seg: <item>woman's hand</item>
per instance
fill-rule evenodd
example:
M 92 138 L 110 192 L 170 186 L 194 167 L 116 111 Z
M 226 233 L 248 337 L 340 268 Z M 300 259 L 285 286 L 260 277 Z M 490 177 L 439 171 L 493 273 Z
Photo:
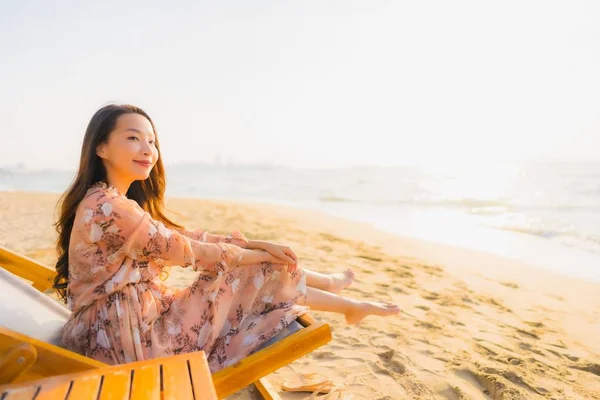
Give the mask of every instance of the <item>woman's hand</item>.
M 288 246 L 278 244 L 269 242 L 265 242 L 262 246 L 262 249 L 270 254 L 274 257 L 282 261 L 283 263 L 288 265 L 288 272 L 291 273 L 295 271 L 297 267 L 297 257 L 293 250 Z
M 264 251 L 271 255 L 275 261 L 270 262 L 286 264 L 288 265 L 288 272 L 294 272 L 297 267 L 297 257 L 294 251 L 290 247 L 270 242 L 260 241 L 249 241 L 249 247 L 252 246 L 252 248 L 259 249 Z
M 239 264 L 240 266 L 246 265 L 259 264 L 265 262 L 285 264 L 286 262 L 272 255 L 266 251 L 257 249 L 244 249 L 240 255 Z

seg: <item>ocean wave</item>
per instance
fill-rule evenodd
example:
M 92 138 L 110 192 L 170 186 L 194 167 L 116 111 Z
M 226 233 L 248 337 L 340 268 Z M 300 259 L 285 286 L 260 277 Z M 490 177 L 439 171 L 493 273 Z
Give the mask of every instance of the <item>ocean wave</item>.
M 521 211 L 558 211 L 562 212 L 579 211 L 600 211 L 600 202 L 590 202 L 582 204 L 539 204 L 525 203 L 507 199 L 451 198 L 416 197 L 397 200 L 383 199 L 372 199 L 367 197 L 353 196 L 347 196 L 327 195 L 318 197 L 318 201 L 322 202 L 351 203 L 356 203 L 373 206 L 414 206 L 428 208 L 437 208 L 458 209 L 470 214 L 479 215 L 498 215 L 506 213 Z
M 343 202 L 368 204 L 376 206 L 384 205 L 397 206 L 405 205 L 429 207 L 457 207 L 470 209 L 473 213 L 485 213 L 489 212 L 493 213 L 500 212 L 504 212 L 516 206 L 506 201 L 469 198 L 459 199 L 445 199 L 423 198 L 410 198 L 399 200 L 359 198 L 344 197 L 335 195 L 320 196 L 318 200 L 322 202 Z
M 357 202 L 357 200 L 354 200 L 346 198 L 335 196 L 324 196 L 319 198 L 319 201 L 326 202 L 346 202 L 350 203 L 353 202 Z
M 546 211 L 600 211 L 600 201 L 596 202 L 589 202 L 582 204 L 538 204 L 526 203 L 510 200 L 496 199 L 458 198 L 417 198 L 413 199 L 396 201 L 397 205 L 413 205 L 425 207 L 454 208 L 461 208 L 472 214 L 499 214 L 514 211 L 531 211 L 535 210 Z
M 493 208 L 506 210 L 515 206 L 506 200 L 496 199 L 461 198 L 415 198 L 411 200 L 402 200 L 397 203 L 402 204 L 409 204 L 436 207 L 459 207 L 473 209 L 491 209 Z
M 600 236 L 581 231 L 568 226 L 554 226 L 546 222 L 538 221 L 528 221 L 521 223 L 512 223 L 502 224 L 484 223 L 483 225 L 493 229 L 531 235 L 545 239 L 557 241 L 566 246 L 575 247 L 594 253 L 600 254 Z

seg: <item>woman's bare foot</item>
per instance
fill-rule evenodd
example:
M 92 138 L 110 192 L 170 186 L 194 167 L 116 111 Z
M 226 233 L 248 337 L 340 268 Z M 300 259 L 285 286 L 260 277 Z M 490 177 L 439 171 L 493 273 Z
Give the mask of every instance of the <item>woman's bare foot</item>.
M 385 316 L 389 316 L 397 314 L 401 311 L 399 306 L 388 302 L 380 301 L 375 302 L 365 301 L 358 301 L 349 311 L 345 313 L 347 323 L 352 325 L 360 323 L 364 318 L 370 315 Z
M 330 277 L 331 282 L 326 290 L 332 293 L 338 294 L 342 290 L 352 284 L 355 274 L 353 270 L 348 269 L 341 273 L 328 274 L 329 279 Z

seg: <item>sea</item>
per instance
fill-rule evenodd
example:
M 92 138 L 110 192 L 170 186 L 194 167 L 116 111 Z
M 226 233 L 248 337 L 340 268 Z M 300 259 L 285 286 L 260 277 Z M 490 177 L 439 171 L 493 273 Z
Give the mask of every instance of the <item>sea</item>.
M 330 215 L 368 223 L 380 229 L 400 235 L 497 254 L 564 275 L 600 282 L 600 162 L 546 162 L 439 162 L 420 166 L 329 168 L 293 168 L 268 165 L 176 164 L 167 166 L 167 196 L 243 201 L 278 204 L 319 211 Z M 72 181 L 75 171 L 35 170 L 15 168 L 0 168 L 0 191 L 26 191 L 62 193 Z

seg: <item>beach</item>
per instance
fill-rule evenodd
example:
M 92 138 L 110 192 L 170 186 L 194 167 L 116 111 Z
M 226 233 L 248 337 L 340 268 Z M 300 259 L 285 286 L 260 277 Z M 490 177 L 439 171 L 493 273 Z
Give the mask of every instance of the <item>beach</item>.
M 333 338 L 331 342 L 268 377 L 275 388 L 303 373 L 322 373 L 347 389 L 355 399 L 600 399 L 600 283 L 560 275 L 492 254 L 383 232 L 367 224 L 291 207 L 228 201 L 168 198 L 166 203 L 170 217 L 191 229 L 203 228 L 215 233 L 226 233 L 238 229 L 252 239 L 269 240 L 291 245 L 300 259 L 300 266 L 322 272 L 339 272 L 351 267 L 356 273 L 355 283 L 341 293 L 357 299 L 378 299 L 396 302 L 402 309 L 400 315 L 387 318 L 368 317 L 358 326 L 347 326 L 342 316 L 315 312 L 314 317 L 331 325 Z M 0 192 L 0 245 L 52 266 L 55 261 L 55 233 L 52 226 L 58 195 L 53 193 Z M 181 287 L 191 283 L 196 274 L 190 269 L 172 268 L 167 282 Z M 234 399 L 258 398 L 252 388 L 230 397 Z M 284 399 L 306 398 L 310 393 L 294 394 L 279 392 Z

